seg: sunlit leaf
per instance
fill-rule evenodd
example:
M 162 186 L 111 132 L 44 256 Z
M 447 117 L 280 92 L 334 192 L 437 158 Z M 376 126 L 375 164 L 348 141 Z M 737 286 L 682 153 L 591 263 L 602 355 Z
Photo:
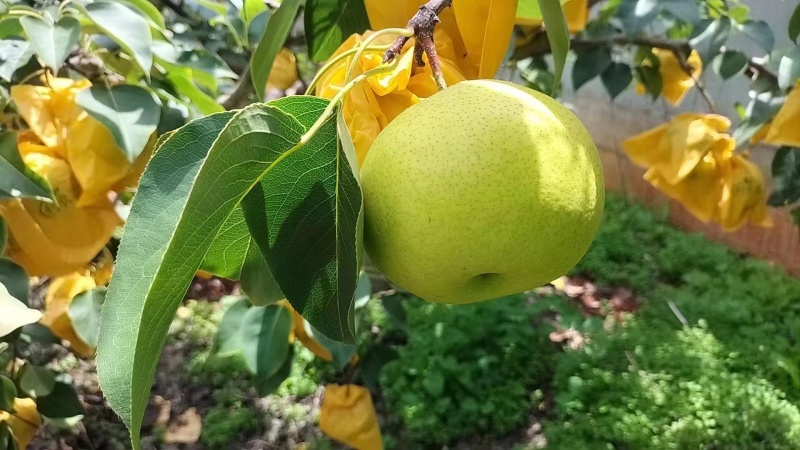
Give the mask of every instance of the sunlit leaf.
M 141 87 L 132 85 L 120 85 L 109 88 L 103 84 L 93 86 L 78 93 L 75 102 L 110 130 L 117 144 L 127 157 L 129 161 L 134 162 L 144 149 L 151 138 L 152 133 L 156 130 L 160 120 L 161 106 L 156 97 L 149 91 Z
M 92 290 L 81 293 L 76 296 L 69 305 L 68 310 L 68 315 L 72 324 L 73 329 L 80 339 L 92 347 L 96 347 L 99 330 L 99 324 L 102 307 L 105 299 L 106 291 L 106 287 L 99 287 Z
M 352 34 L 357 33 L 362 33 L 369 28 L 370 24 L 364 4 L 364 0 L 307 0 L 304 11 L 305 31 L 306 41 L 310 57 L 313 62 L 323 62 L 328 59 L 344 40 Z
M 800 75 L 800 46 L 795 46 L 791 51 L 784 55 L 780 61 L 778 71 L 778 80 L 779 86 L 783 89 L 793 86 Z
M 84 6 L 85 13 L 93 23 L 130 54 L 144 73 L 145 77 L 149 79 L 150 70 L 153 62 L 153 56 L 151 48 L 152 42 L 152 34 L 147 20 L 133 10 L 122 3 L 105 0 L 98 0 Z
M 306 129 L 297 119 L 315 120 L 322 110 L 308 105 L 326 105 L 328 101 L 303 97 L 292 97 L 268 104 L 255 104 L 237 113 L 219 113 L 192 122 L 174 132 L 157 150 L 142 176 L 137 194 L 133 202 L 119 250 L 117 264 L 104 304 L 98 348 L 98 374 L 107 399 L 129 428 L 135 448 L 139 448 L 138 438 L 145 406 L 159 354 L 172 318 L 188 286 L 221 228 L 246 193 L 263 177 L 262 184 L 273 177 L 273 171 L 296 155 L 323 154 L 334 143 L 324 130 L 305 146 L 295 147 Z M 283 153 L 293 148 L 298 149 L 288 156 Z M 265 235 L 270 231 L 265 229 L 258 232 Z
M 0 40 L 0 79 L 10 82 L 12 77 L 16 70 L 28 63 L 30 59 L 34 54 L 34 49 L 32 45 L 29 41 L 19 38 L 9 38 L 11 39 Z
M 552 52 L 555 69 L 555 76 L 554 91 L 558 88 L 566 61 L 570 46 L 570 39 L 566 21 L 563 10 L 558 0 L 539 0 L 548 38 Z
M 355 155 L 348 155 L 337 134 L 336 120 L 330 119 L 306 146 L 283 159 L 243 200 L 242 206 L 247 223 L 255 240 L 267 260 L 275 280 L 290 303 L 313 327 L 332 339 L 348 343 L 354 342 L 353 298 L 359 273 L 361 236 L 363 224 L 363 207 L 361 191 L 353 169 Z M 300 97 L 288 100 L 282 99 L 272 103 L 291 114 L 309 128 L 327 105 L 327 101 L 313 97 Z
M 301 4 L 301 0 L 283 0 L 281 5 L 268 21 L 267 27 L 251 59 L 250 70 L 254 87 L 259 98 L 263 99 L 268 79 L 275 59 L 284 44 L 292 27 Z
M 53 23 L 45 18 L 30 16 L 20 18 L 20 24 L 24 30 L 37 55 L 41 58 L 45 65 L 55 71 L 59 69 L 77 43 L 81 30 L 80 22 L 73 17 L 66 16 Z

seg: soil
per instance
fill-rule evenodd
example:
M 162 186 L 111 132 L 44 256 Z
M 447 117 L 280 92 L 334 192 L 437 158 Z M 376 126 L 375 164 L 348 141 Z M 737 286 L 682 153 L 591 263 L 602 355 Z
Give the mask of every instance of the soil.
M 121 450 L 130 449 L 126 427 L 111 409 L 103 396 L 98 384 L 94 360 L 76 359 L 73 354 L 63 347 L 53 345 L 29 348 L 30 358 L 39 364 L 49 363 L 59 367 L 67 367 L 77 392 L 87 411 L 87 415 L 78 426 L 70 430 L 59 430 L 52 426 L 44 427 L 29 446 L 29 450 Z M 212 388 L 192 379 L 187 370 L 190 358 L 198 352 L 197 343 L 174 340 L 167 343 L 161 355 L 142 429 L 142 442 L 144 450 L 205 450 L 203 443 L 177 444 L 161 444 L 164 425 L 159 422 L 159 415 L 166 414 L 164 403 L 172 419 L 193 407 L 202 417 L 215 406 Z M 243 393 L 243 403 L 269 418 L 262 428 L 231 443 L 228 448 L 246 450 L 293 450 L 302 443 L 316 440 L 321 434 L 314 419 L 289 423 L 268 412 L 293 405 L 302 405 L 309 413 L 309 418 L 317 418 L 321 397 L 321 388 L 313 395 L 303 398 L 259 397 L 252 388 Z M 556 290 L 561 291 L 580 307 L 586 316 L 602 316 L 611 321 L 617 319 L 622 312 L 630 312 L 638 308 L 638 303 L 631 292 L 623 289 L 599 289 L 588 280 L 577 278 L 569 279 L 563 278 L 563 285 L 542 288 L 542 294 L 549 294 Z M 549 393 L 545 392 L 545 398 L 539 407 L 531 412 L 529 423 L 524 427 L 501 438 L 469 437 L 450 446 L 450 450 L 507 450 L 520 443 L 524 443 L 530 448 L 545 448 L 546 442 L 541 431 L 543 422 L 548 414 L 551 401 Z M 205 298 L 213 302 L 226 295 L 236 292 L 237 286 L 225 280 L 196 278 L 187 293 L 187 298 Z M 550 336 L 553 341 L 574 348 L 583 344 L 583 337 L 573 330 L 558 330 Z M 383 401 L 378 394 L 375 398 L 376 409 L 383 419 L 387 419 Z M 376 283 L 376 290 L 384 288 L 384 284 Z M 343 449 L 347 447 L 334 444 L 334 449 Z M 545 320 L 557 321 L 556 316 Z

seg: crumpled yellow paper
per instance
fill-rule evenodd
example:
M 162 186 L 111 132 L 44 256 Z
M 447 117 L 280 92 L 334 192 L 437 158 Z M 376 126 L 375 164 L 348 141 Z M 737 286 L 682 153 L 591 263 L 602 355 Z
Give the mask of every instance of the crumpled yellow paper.
M 266 85 L 267 89 L 274 89 L 285 90 L 292 86 L 298 79 L 298 74 L 296 57 L 292 51 L 286 48 L 282 48 L 276 57 Z
M 364 386 L 329 384 L 325 386 L 325 393 L 321 408 L 319 420 L 320 428 L 325 434 L 358 450 L 379 450 L 383 448 L 381 434 L 375 410 L 369 391 Z
M 647 168 L 654 168 L 664 180 L 671 184 L 675 184 L 691 172 L 709 152 L 716 151 L 721 154 L 733 150 L 735 144 L 732 138 L 726 132 L 731 126 L 729 118 L 719 115 L 688 112 L 679 114 L 666 123 L 627 139 L 623 143 L 623 148 L 630 159 L 639 166 Z
M 466 79 L 494 77 L 506 53 L 513 28 L 517 2 L 513 0 L 503 0 L 491 2 L 475 2 L 471 0 L 454 0 L 452 8 L 446 8 L 440 15 L 441 23 L 435 28 L 434 39 L 446 83 L 452 85 Z M 414 38 L 404 46 L 400 55 L 398 65 L 391 73 L 373 76 L 347 94 L 343 107 L 343 114 L 355 146 L 359 162 L 363 162 L 371 144 L 380 131 L 404 110 L 438 91 L 429 64 L 424 67 L 416 67 L 413 61 Z M 396 27 L 402 28 L 425 1 L 421 0 L 401 0 L 389 2 L 381 0 L 367 0 L 365 4 L 372 28 L 377 29 Z M 316 93 L 320 97 L 332 99 L 346 83 L 347 72 L 352 58 L 348 58 L 333 67 L 320 78 Z M 383 55 L 379 53 L 364 53 L 356 63 L 355 76 L 380 65 Z M 336 50 L 331 59 L 356 46 L 374 32 L 368 31 L 361 35 L 352 35 Z M 372 45 L 390 44 L 397 36 L 381 36 Z
M 687 59 L 688 64 L 693 68 L 690 75 L 681 67 L 677 57 L 671 50 L 653 48 L 653 52 L 660 62 L 659 70 L 662 80 L 662 88 L 661 95 L 674 106 L 678 106 L 683 100 L 691 88 L 695 86 L 695 79 L 699 79 L 702 74 L 703 69 L 702 60 L 698 52 L 694 49 Z M 637 83 L 636 88 L 637 94 L 642 95 L 646 93 L 646 89 L 641 83 Z M 649 61 L 645 60 L 642 65 L 648 65 Z
M 24 450 L 42 426 L 42 420 L 37 410 L 35 401 L 30 398 L 15 398 L 13 401 L 13 414 L 5 411 L 0 411 L 0 423 L 4 423 L 8 425 L 17 441 L 19 449 Z
M 0 202 L 0 214 L 5 219 L 10 231 L 6 256 L 24 267 L 31 276 L 56 276 L 65 274 L 83 267 L 96 256 L 108 241 L 116 228 L 123 223 L 116 213 L 112 202 L 106 198 L 82 207 L 77 204 L 80 188 L 65 160 L 33 151 L 36 144 L 20 143 L 23 160 L 33 171 L 42 176 L 52 185 L 58 203 L 48 203 L 31 199 L 13 199 Z
M 44 86 L 22 85 L 12 86 L 10 91 L 11 97 L 19 112 L 30 128 L 46 146 L 62 148 L 68 134 L 68 127 L 84 112 L 75 102 L 75 96 L 82 90 L 92 85 L 88 80 L 74 80 L 66 78 L 55 78 L 48 75 L 43 78 Z
M 94 348 L 82 340 L 75 332 L 68 314 L 69 307 L 75 296 L 95 288 L 97 284 L 94 278 L 86 271 L 81 271 L 57 278 L 51 281 L 45 297 L 45 311 L 40 323 L 50 328 L 56 336 L 69 342 L 73 350 L 81 356 L 86 357 L 91 356 L 94 352 Z
M 648 169 L 643 178 L 653 186 L 679 202 L 692 214 L 703 222 L 716 221 L 727 231 L 734 231 L 749 221 L 757 225 L 768 227 L 772 222 L 766 203 L 767 193 L 762 172 L 743 155 L 733 154 L 737 143 L 726 132 L 730 126 L 730 121 L 723 116 L 698 113 L 681 113 L 668 122 L 625 140 L 622 145 L 626 153 L 635 164 Z
M 331 353 L 315 339 L 306 332 L 304 319 L 291 305 L 288 301 L 284 299 L 278 302 L 277 304 L 287 309 L 291 312 L 293 319 L 293 324 L 292 337 L 297 339 L 309 350 L 316 356 L 325 361 L 331 362 L 333 359 Z
M 6 218 L 11 233 L 7 256 L 24 266 L 32 276 L 60 276 L 82 268 L 103 248 L 117 226 L 122 224 L 108 195 L 112 192 L 121 192 L 136 186 L 152 154 L 157 139 L 154 133 L 145 149 L 132 165 L 118 146 L 110 131 L 76 104 L 75 97 L 82 90 L 91 87 L 90 81 L 43 76 L 43 86 L 23 85 L 12 86 L 11 92 L 15 105 L 30 128 L 20 133 L 18 139 L 19 152 L 26 164 L 49 181 L 53 186 L 57 202 L 53 204 L 31 200 L 11 200 L 0 202 L 0 214 Z
M 798 81 L 787 97 L 783 105 L 774 118 L 766 131 L 763 142 L 774 145 L 783 145 L 793 147 L 800 148 L 800 81 Z

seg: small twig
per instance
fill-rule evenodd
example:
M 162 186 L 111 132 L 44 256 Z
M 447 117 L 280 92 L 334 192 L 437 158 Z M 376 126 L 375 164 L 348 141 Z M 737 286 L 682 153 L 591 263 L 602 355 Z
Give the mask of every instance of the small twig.
M 684 53 L 676 50 L 672 50 L 679 63 L 682 70 L 694 81 L 695 85 L 709 106 L 712 113 L 716 114 L 717 112 L 716 104 L 701 82 L 693 73 L 694 68 L 687 60 Z
M 240 108 L 246 105 L 248 101 L 248 99 L 254 88 L 251 77 L 250 71 L 250 67 L 248 64 L 243 71 L 233 91 L 229 94 L 221 98 L 220 103 L 226 110 L 230 110 Z
M 763 76 L 770 79 L 773 82 L 777 84 L 778 80 L 778 76 L 771 70 L 764 65 L 761 60 L 754 58 L 750 58 L 748 62 L 745 73 L 752 78 L 759 76 Z
M 414 51 L 415 61 L 418 66 L 424 67 L 423 53 L 427 56 L 439 91 L 447 88 L 433 38 L 435 27 L 440 21 L 438 15 L 446 8 L 451 6 L 453 0 L 429 0 L 425 5 L 421 6 L 417 12 L 409 21 L 406 28 L 412 31 L 415 38 L 415 47 Z M 400 53 L 410 37 L 401 36 L 397 38 L 390 48 L 386 52 L 383 59 L 384 63 L 391 61 Z
M 684 327 L 688 327 L 689 326 L 689 322 L 672 301 L 668 301 L 668 305 L 672 311 L 673 313 L 678 319 Z

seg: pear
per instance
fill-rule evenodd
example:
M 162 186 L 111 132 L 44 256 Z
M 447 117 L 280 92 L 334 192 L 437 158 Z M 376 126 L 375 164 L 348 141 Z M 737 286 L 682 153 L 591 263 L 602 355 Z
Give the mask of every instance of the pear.
M 429 302 L 461 304 L 492 299 L 529 290 L 552 281 L 572 269 L 586 253 L 598 229 L 604 205 L 604 179 L 597 149 L 586 128 L 570 110 L 546 95 L 515 84 L 493 80 L 477 80 L 458 83 L 405 110 L 377 136 L 363 164 L 361 174 L 365 211 L 365 249 L 374 265 L 392 282 Z

